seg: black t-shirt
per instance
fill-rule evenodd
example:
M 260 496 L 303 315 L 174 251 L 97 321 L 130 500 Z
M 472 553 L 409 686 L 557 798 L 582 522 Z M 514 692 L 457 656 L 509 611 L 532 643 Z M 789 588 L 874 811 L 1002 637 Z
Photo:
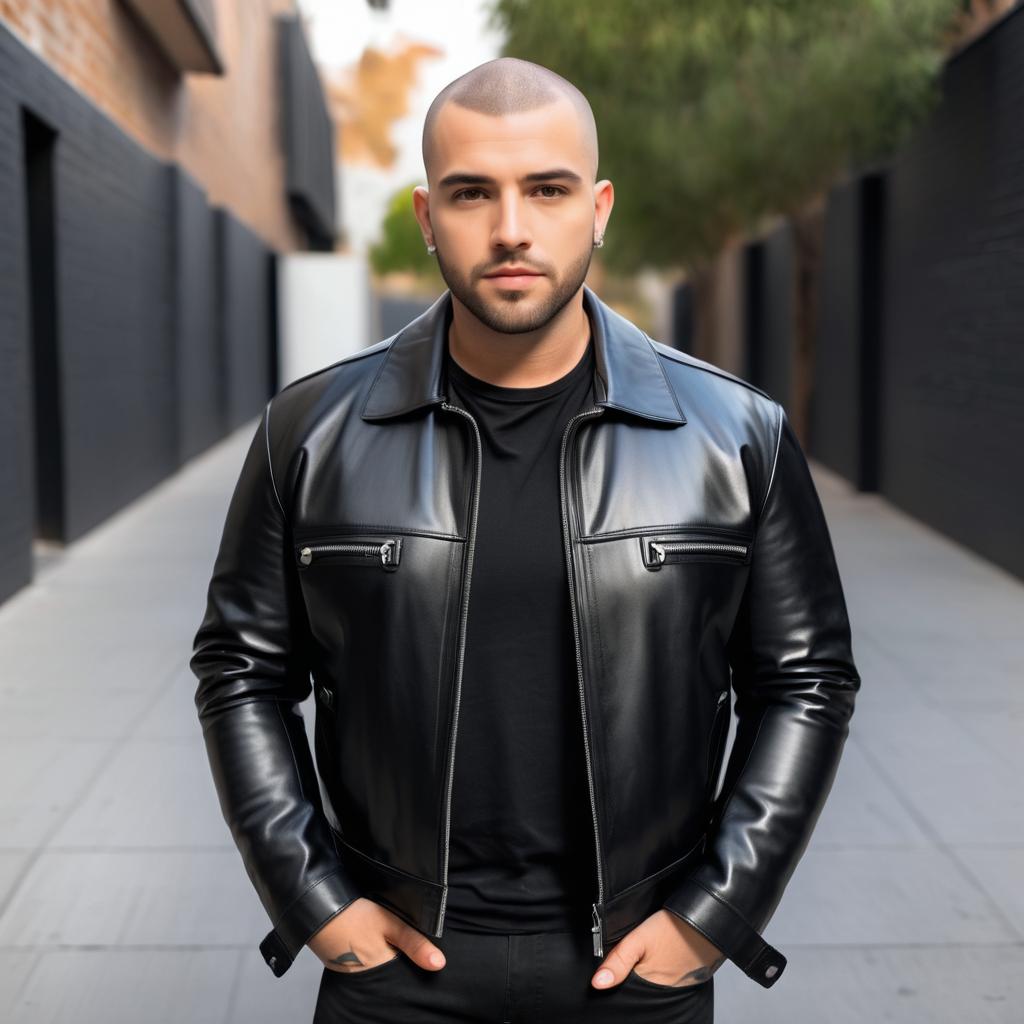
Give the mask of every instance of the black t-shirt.
M 579 363 L 560 379 L 538 387 L 516 388 L 496 385 L 470 375 L 445 351 L 450 400 L 475 417 L 481 434 L 483 460 L 456 743 L 452 800 L 446 925 L 463 930 L 505 933 L 589 929 L 596 873 L 575 649 L 561 517 L 559 462 L 562 436 L 570 417 L 594 404 L 592 339 Z

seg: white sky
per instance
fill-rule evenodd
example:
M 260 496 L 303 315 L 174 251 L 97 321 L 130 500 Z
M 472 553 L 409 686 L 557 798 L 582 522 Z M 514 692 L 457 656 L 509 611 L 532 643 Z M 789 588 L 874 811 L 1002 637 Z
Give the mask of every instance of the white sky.
M 355 63 L 368 44 L 389 52 L 401 38 L 430 44 L 444 51 L 445 56 L 420 62 L 420 82 L 412 98 L 410 114 L 393 125 L 392 140 L 400 152 L 394 169 L 386 171 L 361 165 L 341 165 L 339 172 L 339 222 L 345 226 L 354 250 L 361 251 L 376 238 L 387 202 L 394 190 L 408 182 L 426 183 L 419 145 L 423 120 L 431 100 L 446 84 L 473 67 L 499 55 L 500 39 L 485 28 L 485 0 L 391 0 L 388 11 L 375 11 L 363 0 L 297 0 L 298 6 L 311 23 L 309 44 L 316 62 L 326 69 L 342 68 Z

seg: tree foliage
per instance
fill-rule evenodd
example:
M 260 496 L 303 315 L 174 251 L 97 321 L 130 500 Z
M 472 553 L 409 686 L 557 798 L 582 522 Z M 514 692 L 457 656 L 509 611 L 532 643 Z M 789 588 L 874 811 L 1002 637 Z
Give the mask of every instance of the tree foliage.
M 392 272 L 410 272 L 428 278 L 440 278 L 435 258 L 427 253 L 420 228 L 415 217 L 412 196 L 414 188 L 421 183 L 417 181 L 408 184 L 394 193 L 391 198 L 381 227 L 381 236 L 378 242 L 370 247 L 369 255 L 371 266 L 375 272 L 382 275 Z
M 600 134 L 600 176 L 612 179 L 617 195 L 602 259 L 612 268 L 627 272 L 643 266 L 673 267 L 711 257 L 732 233 L 749 231 L 766 214 L 793 210 L 851 165 L 880 161 L 894 150 L 939 97 L 938 77 L 961 5 L 960 0 L 588 0 L 490 0 L 490 21 L 506 38 L 503 53 L 548 66 L 570 80 L 590 99 Z

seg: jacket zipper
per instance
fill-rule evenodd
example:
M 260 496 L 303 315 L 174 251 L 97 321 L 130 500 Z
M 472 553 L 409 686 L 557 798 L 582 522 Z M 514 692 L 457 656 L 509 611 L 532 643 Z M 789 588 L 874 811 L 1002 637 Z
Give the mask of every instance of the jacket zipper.
M 309 566 L 317 554 L 333 554 L 338 553 L 359 555 L 368 558 L 379 558 L 383 566 L 397 566 L 399 560 L 400 542 L 392 537 L 380 542 L 320 542 L 301 547 L 299 554 L 299 563 L 303 566 Z
M 477 423 L 472 415 L 464 409 L 444 401 L 441 407 L 466 417 L 472 425 L 475 438 L 477 461 L 473 503 L 469 532 L 467 557 L 463 577 L 462 598 L 463 602 L 459 633 L 458 663 L 454 709 L 452 718 L 449 763 L 446 783 L 443 888 L 436 929 L 433 937 L 442 937 L 448 889 L 449 848 L 451 815 L 451 804 L 455 749 L 460 701 L 464 655 L 466 643 L 466 625 L 468 613 L 468 604 L 476 531 L 482 470 L 482 443 Z
M 577 615 L 566 497 L 565 464 L 567 445 L 574 424 L 585 417 L 600 415 L 605 410 L 601 407 L 594 407 L 575 415 L 570 420 L 563 435 L 560 457 L 560 476 L 562 521 L 575 643 L 586 765 L 593 824 L 598 885 L 597 900 L 592 906 L 592 936 L 594 957 L 603 957 L 603 944 L 602 923 L 600 909 L 604 901 L 604 890 L 601 851 L 585 699 L 579 626 Z
M 673 553 L 704 552 L 718 552 L 728 555 L 733 555 L 741 559 L 746 557 L 748 546 L 741 543 L 701 540 L 659 541 L 647 540 L 648 558 L 647 563 L 649 567 L 656 568 L 665 563 L 668 556 Z

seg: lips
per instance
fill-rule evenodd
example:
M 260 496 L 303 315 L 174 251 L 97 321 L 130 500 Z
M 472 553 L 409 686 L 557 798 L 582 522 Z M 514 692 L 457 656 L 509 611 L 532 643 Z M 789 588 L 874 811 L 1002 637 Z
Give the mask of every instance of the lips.
M 487 279 L 493 280 L 507 287 L 525 287 L 540 278 L 542 274 L 527 268 L 504 268 L 494 273 L 485 275 Z

